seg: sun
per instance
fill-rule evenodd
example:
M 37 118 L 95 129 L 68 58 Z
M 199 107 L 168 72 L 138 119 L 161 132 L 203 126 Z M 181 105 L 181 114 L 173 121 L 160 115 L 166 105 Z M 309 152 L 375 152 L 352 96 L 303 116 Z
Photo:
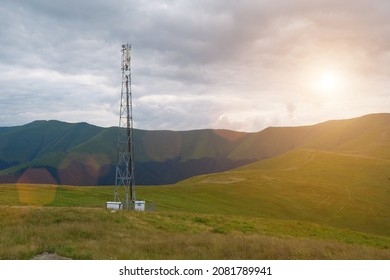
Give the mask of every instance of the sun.
M 332 96 L 342 95 L 345 90 L 346 80 L 345 76 L 342 71 L 335 68 L 330 68 L 332 67 L 327 68 L 317 67 L 317 69 L 312 69 L 307 76 L 306 84 L 310 91 L 323 97 L 323 98 L 334 97 Z
M 302 69 L 299 75 L 302 87 L 309 95 L 307 96 L 318 97 L 324 101 L 331 100 L 335 97 L 340 97 L 345 96 L 350 85 L 349 81 L 350 79 L 348 73 L 348 65 L 330 61 L 324 63 L 324 59 L 318 60 L 312 59 L 314 60 L 300 68 Z
M 340 74 L 334 71 L 328 70 L 321 73 L 318 79 L 318 89 L 324 92 L 334 92 L 340 90 L 342 86 L 342 80 Z

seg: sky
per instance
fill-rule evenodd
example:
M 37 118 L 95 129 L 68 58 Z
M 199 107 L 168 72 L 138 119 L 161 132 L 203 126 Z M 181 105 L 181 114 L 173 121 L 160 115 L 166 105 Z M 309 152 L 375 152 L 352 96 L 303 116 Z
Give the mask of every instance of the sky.
M 104 127 L 117 126 L 119 122 L 119 107 L 121 83 L 121 44 L 128 43 L 132 44 L 131 57 L 134 127 L 142 129 L 189 130 L 193 129 L 214 128 L 248 131 L 259 131 L 270 126 L 290 126 L 309 125 L 328 120 L 350 118 L 372 113 L 390 112 L 390 0 L 252 0 L 196 0 L 143 1 L 139 0 L 0 0 L 0 127 L 20 125 L 34 121 L 54 119 L 69 122 L 85 122 Z

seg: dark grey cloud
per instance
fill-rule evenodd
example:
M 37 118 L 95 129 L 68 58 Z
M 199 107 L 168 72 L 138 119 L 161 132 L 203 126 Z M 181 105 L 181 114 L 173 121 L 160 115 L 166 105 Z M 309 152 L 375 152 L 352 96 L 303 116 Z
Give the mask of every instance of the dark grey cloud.
M 28 0 L 10 1 L 2 0 L 0 13 L 0 126 L 20 124 L 34 120 L 55 118 L 67 121 L 84 121 L 105 126 L 116 125 L 120 90 L 120 47 L 123 42 L 133 43 L 132 53 L 134 110 L 136 127 L 151 129 L 189 129 L 205 127 L 215 127 L 245 130 L 258 130 L 270 125 L 300 125 L 335 118 L 352 117 L 362 114 L 383 111 L 389 108 L 390 38 L 390 3 L 384 0 L 318 1 L 301 0 L 297 1 L 248 1 L 214 1 L 208 0 L 194 1 L 88 0 L 84 1 Z M 324 94 L 318 87 L 321 72 L 330 70 L 342 76 L 343 87 L 331 94 Z

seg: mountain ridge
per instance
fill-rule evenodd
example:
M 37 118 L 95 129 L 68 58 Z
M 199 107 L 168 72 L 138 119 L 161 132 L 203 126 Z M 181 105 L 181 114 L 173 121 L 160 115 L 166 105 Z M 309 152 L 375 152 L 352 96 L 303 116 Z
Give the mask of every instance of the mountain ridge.
M 142 185 L 153 184 L 170 184 L 196 175 L 226 171 L 256 161 L 272 158 L 296 149 L 315 149 L 390 159 L 390 113 L 378 113 L 350 119 L 328 121 L 313 125 L 293 127 L 270 127 L 258 132 L 240 132 L 222 129 L 203 129 L 182 131 L 162 130 L 151 131 L 138 129 L 134 130 L 135 167 L 136 183 Z M 45 121 L 40 120 L 20 126 L 0 128 L 0 182 L 16 182 L 29 169 L 46 168 L 52 177 L 46 181 L 50 182 L 55 181 L 59 184 L 96 185 L 114 184 L 115 156 L 118 127 L 103 128 L 85 123 L 67 123 L 55 120 Z M 45 183 L 45 179 L 37 182 L 35 176 L 31 183 Z
M 36 121 L 23 126 L 11 127 L 0 131 L 0 182 L 16 182 L 28 168 L 46 168 L 59 184 L 79 184 L 83 185 L 98 184 L 113 184 L 118 130 L 118 127 L 102 128 L 84 123 L 68 123 L 53 120 L 49 121 Z M 171 131 L 150 131 L 135 129 L 133 135 L 135 150 L 137 184 L 160 184 L 176 182 L 191 176 L 209 172 L 218 172 L 233 168 L 248 162 L 244 160 L 229 160 L 225 156 L 231 148 L 231 139 L 225 140 L 210 130 L 200 130 L 179 132 Z M 93 181 L 87 178 L 74 180 L 71 173 L 77 165 L 79 170 L 94 169 L 87 173 L 78 172 L 78 176 L 94 176 Z M 38 182 L 34 181 L 31 183 L 44 183 L 51 182 L 53 178 L 44 179 Z M 226 132 L 234 136 L 237 132 Z M 215 145 L 207 145 L 212 142 Z

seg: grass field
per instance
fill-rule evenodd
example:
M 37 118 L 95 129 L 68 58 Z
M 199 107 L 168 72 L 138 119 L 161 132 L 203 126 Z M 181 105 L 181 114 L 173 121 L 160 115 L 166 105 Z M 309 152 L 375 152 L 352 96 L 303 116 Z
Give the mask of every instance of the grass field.
M 49 252 L 75 259 L 386 259 L 390 259 L 389 238 L 333 228 L 305 222 L 243 217 L 237 216 L 179 213 L 160 211 L 151 213 L 121 212 L 113 213 L 101 208 L 37 207 L 1 207 L 0 212 L 1 246 L 0 259 L 29 259 L 42 252 Z
M 0 240 L 1 248 L 0 259 L 28 259 L 42 252 L 51 252 L 75 259 L 390 259 L 390 237 L 336 228 L 303 221 L 263 218 L 228 214 L 205 214 L 194 211 L 178 211 L 158 203 L 158 210 L 153 212 L 122 212 L 112 213 L 103 208 L 107 196 L 112 194 L 113 188 L 91 187 L 63 187 L 30 185 L 25 187 L 8 185 L 0 187 L 15 198 L 20 197 L 17 193 L 21 188 L 25 192 L 29 189 L 35 193 L 35 197 L 47 193 L 50 188 L 55 194 L 55 200 L 49 203 L 56 206 L 40 206 L 44 200 L 35 200 L 35 206 L 24 202 L 16 206 L 5 206 L 6 201 L 2 200 L 0 211 Z M 152 187 L 139 189 L 139 193 L 152 192 Z M 13 198 L 9 194 L 8 204 Z M 165 193 L 158 186 L 158 192 Z M 161 197 L 161 201 L 167 198 L 166 204 L 169 198 Z
M 86 187 L 39 185 L 0 185 L 0 259 L 27 259 L 46 251 L 77 259 L 390 259 L 390 161 L 385 159 L 311 150 L 297 150 L 275 158 L 259 162 L 227 172 L 197 176 L 174 185 L 137 187 L 137 198 L 157 205 L 156 211 L 143 213 L 123 212 L 112 213 L 104 209 L 106 200 L 112 200 L 113 187 Z

